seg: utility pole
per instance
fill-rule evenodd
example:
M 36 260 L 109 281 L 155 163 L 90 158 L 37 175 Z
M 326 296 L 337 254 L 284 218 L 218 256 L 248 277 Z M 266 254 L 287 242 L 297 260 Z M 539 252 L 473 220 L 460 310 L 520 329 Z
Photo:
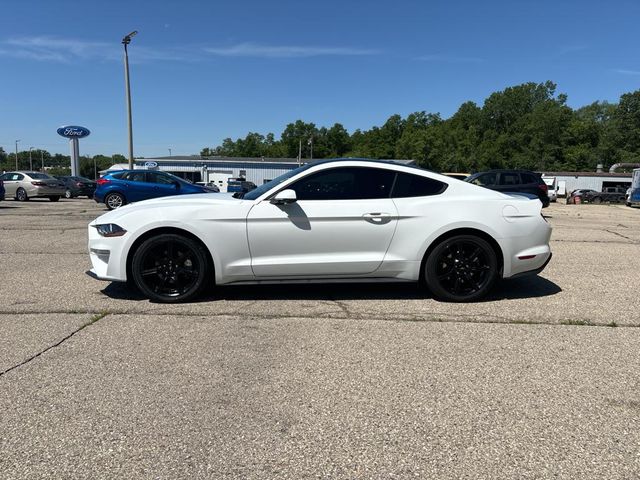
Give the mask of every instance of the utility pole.
M 300 138 L 299 141 L 299 145 L 298 160 L 298 164 L 300 167 L 301 163 L 302 145 L 302 141 Z
M 20 140 L 15 140 L 15 156 L 16 154 L 15 161 L 15 169 L 18 170 L 18 142 L 20 142 Z
M 33 171 L 32 152 L 32 151 L 34 147 L 30 147 L 29 152 L 30 167 L 30 171 Z
M 139 32 L 133 31 L 127 35 L 121 40 L 124 47 L 125 80 L 126 97 L 127 103 L 128 127 L 129 153 L 128 166 L 129 170 L 133 169 L 134 158 L 133 149 L 132 122 L 131 101 L 128 54 L 127 45 L 131 42 L 131 38 Z
M 40 150 L 41 154 L 41 172 L 44 172 L 44 164 L 43 155 L 43 151 L 42 149 Z

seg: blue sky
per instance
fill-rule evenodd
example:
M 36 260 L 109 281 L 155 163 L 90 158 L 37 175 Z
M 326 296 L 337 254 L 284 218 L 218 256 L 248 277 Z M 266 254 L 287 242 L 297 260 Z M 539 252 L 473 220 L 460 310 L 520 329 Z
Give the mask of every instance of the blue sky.
M 32 146 L 68 155 L 67 141 L 55 133 L 62 124 L 86 125 L 93 133 L 81 142 L 81 155 L 127 153 L 127 143 L 121 37 L 133 30 L 139 30 L 130 47 L 135 155 L 148 157 L 172 154 L 197 154 L 204 147 L 218 145 L 224 137 L 236 138 L 252 131 L 280 134 L 287 123 L 300 119 L 323 127 L 340 122 L 351 132 L 382 124 L 391 115 L 423 110 L 449 116 L 467 99 L 481 103 L 492 92 L 523 82 L 553 80 L 573 108 L 599 100 L 617 101 L 621 94 L 640 89 L 640 2 L 629 0 L 482 1 L 462 0 L 432 1 L 236 1 L 3 0 L 0 36 L 0 62 L 2 77 L 0 92 L 0 147 L 13 152 L 16 138 L 22 151 Z

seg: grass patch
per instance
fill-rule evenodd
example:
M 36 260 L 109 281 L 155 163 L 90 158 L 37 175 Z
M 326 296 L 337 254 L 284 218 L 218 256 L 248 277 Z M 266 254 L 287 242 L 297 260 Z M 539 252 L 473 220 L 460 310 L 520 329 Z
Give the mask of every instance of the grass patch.
M 588 321 L 582 320 L 568 319 L 570 320 L 565 320 L 561 321 L 561 324 L 564 325 L 577 325 L 582 326 L 587 325 L 590 323 Z

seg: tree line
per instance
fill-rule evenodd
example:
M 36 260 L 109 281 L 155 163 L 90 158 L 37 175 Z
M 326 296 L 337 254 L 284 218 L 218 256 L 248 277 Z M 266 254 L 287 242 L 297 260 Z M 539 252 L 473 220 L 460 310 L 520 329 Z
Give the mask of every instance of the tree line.
M 577 109 L 567 106 L 567 95 L 556 93 L 556 84 L 548 81 L 543 83 L 525 83 L 493 93 L 479 106 L 470 101 L 462 104 L 450 118 L 444 119 L 437 113 L 418 111 L 403 117 L 397 114 L 390 116 L 382 126 L 350 133 L 339 122 L 328 128 L 299 120 L 287 125 L 278 139 L 272 132 L 265 135 L 253 132 L 235 140 L 227 137 L 219 146 L 203 148 L 200 154 L 206 156 L 297 158 L 300 149 L 303 161 L 310 158 L 360 157 L 383 159 L 412 159 L 422 166 L 436 171 L 473 172 L 494 168 L 521 168 L 539 171 L 594 171 L 599 163 L 606 167 L 619 162 L 640 163 L 640 90 L 623 94 L 617 103 L 597 101 Z M 51 154 L 45 150 L 32 150 L 31 157 L 34 168 L 39 170 L 42 162 L 52 174 L 68 174 L 70 163 L 69 155 Z M 93 178 L 96 172 L 127 161 L 123 155 L 80 157 L 81 176 Z M 15 170 L 16 154 L 5 152 L 0 146 L 0 171 Z M 18 169 L 29 169 L 29 151 L 18 152 Z
M 548 81 L 543 83 L 525 83 L 493 93 L 480 106 L 470 101 L 462 104 L 450 118 L 444 120 L 439 114 L 422 111 L 411 113 L 404 118 L 400 115 L 392 115 L 381 127 L 375 126 L 368 130 L 355 130 L 351 135 L 339 122 L 328 128 L 299 120 L 286 126 L 278 140 L 272 132 L 265 135 L 253 132 L 235 140 L 226 137 L 220 146 L 202 149 L 201 156 L 257 157 L 297 157 L 301 146 L 302 158 L 362 157 L 384 159 L 413 159 L 421 166 L 438 171 L 474 172 L 492 168 L 521 168 L 540 171 L 594 171 L 599 163 L 606 167 L 619 162 L 640 162 L 640 90 L 622 95 L 618 103 L 599 101 L 574 110 L 567 105 L 567 95 L 556 93 L 556 84 Z

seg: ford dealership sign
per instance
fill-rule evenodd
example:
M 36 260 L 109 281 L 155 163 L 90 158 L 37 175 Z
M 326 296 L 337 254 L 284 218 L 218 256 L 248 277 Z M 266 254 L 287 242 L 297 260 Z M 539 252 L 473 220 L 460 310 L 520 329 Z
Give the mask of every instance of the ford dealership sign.
M 79 126 L 63 126 L 57 129 L 57 133 L 62 136 L 68 138 L 83 138 L 89 136 L 90 132 L 87 128 Z

